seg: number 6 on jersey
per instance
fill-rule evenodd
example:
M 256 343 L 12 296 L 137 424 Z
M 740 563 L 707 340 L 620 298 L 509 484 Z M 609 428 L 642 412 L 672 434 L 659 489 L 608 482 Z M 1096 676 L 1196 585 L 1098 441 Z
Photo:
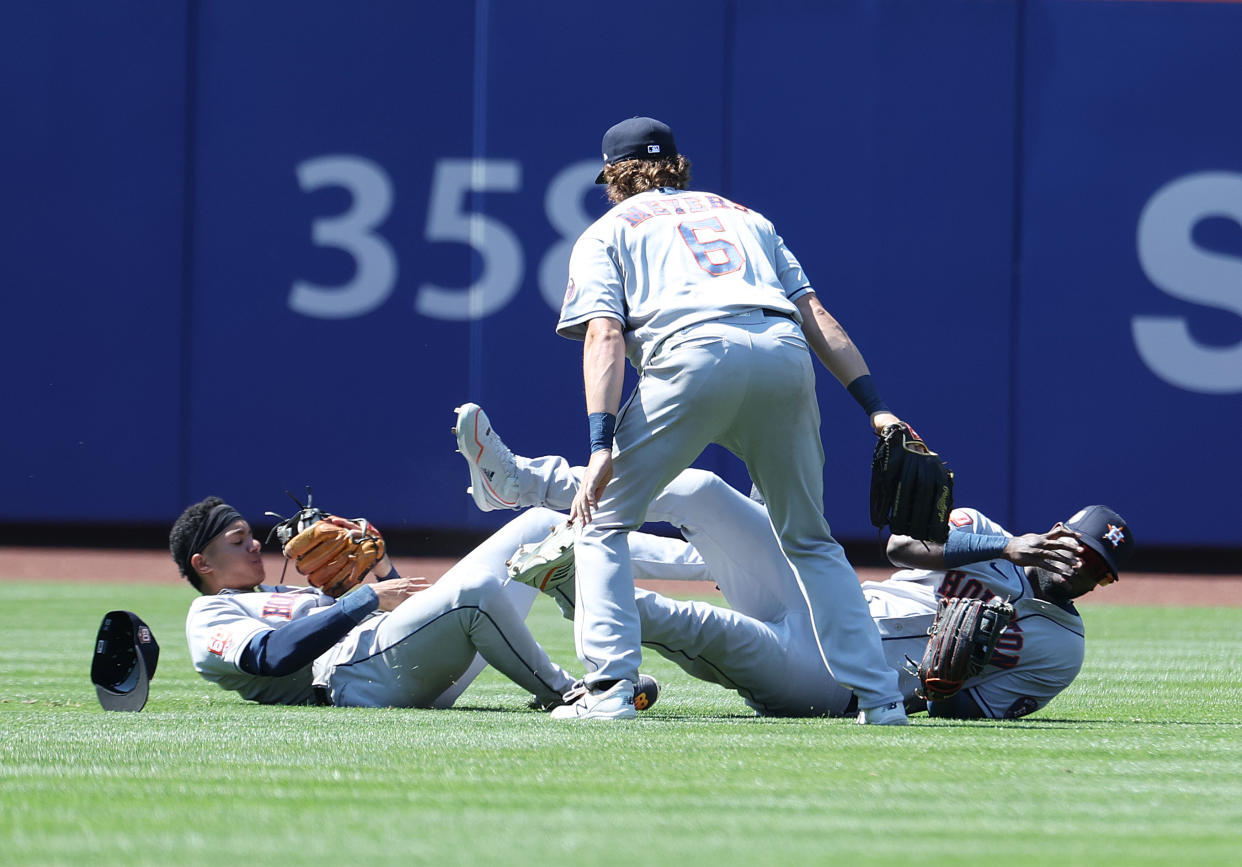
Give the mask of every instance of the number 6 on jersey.
M 713 232 L 723 234 L 725 230 L 718 216 L 700 220 L 681 223 L 678 228 L 684 240 L 701 268 L 712 276 L 720 276 L 738 271 L 745 263 L 745 258 L 738 248 L 723 238 L 712 238 L 706 233 Z

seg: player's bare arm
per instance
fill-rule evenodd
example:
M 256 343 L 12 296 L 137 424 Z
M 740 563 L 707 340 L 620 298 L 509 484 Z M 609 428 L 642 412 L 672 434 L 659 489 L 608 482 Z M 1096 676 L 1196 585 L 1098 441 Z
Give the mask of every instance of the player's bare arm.
M 887 542 L 886 555 L 892 564 L 902 568 L 923 569 L 938 571 L 945 569 L 944 552 L 944 544 L 920 540 L 900 534 L 892 534 Z
M 869 369 L 860 351 L 837 320 L 825 309 L 814 292 L 807 292 L 795 302 L 802 316 L 802 329 L 812 350 L 824 365 L 844 386 L 848 386 L 860 377 L 869 374 Z M 874 431 L 878 434 L 890 425 L 901 423 L 901 419 L 891 412 L 884 410 L 870 414 L 870 420 Z
M 802 317 L 802 329 L 812 350 L 827 369 L 846 387 L 858 377 L 869 373 L 869 369 L 859 350 L 840 323 L 825 309 L 815 293 L 807 292 L 795 301 Z
M 600 317 L 590 321 L 584 341 L 583 366 L 587 413 L 609 413 L 615 418 L 619 408 L 624 379 L 625 347 L 622 323 L 610 317 Z M 571 506 L 570 515 L 572 520 L 588 523 L 604 489 L 613 476 L 611 447 L 593 450 L 588 461 L 582 482 Z

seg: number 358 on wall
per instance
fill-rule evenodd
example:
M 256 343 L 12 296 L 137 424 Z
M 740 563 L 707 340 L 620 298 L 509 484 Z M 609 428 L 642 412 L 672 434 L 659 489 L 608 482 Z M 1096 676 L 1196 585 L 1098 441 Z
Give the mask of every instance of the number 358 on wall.
M 517 234 L 496 218 L 469 210 L 471 195 L 484 192 L 518 192 L 521 184 L 521 166 L 516 160 L 444 158 L 435 163 L 424 233 L 429 242 L 458 242 L 474 248 L 483 263 L 477 280 L 467 287 L 451 288 L 424 282 L 417 288 L 412 307 L 418 314 L 436 319 L 459 321 L 483 318 L 498 311 L 511 301 L 521 286 L 526 262 Z M 356 155 L 326 155 L 304 161 L 296 167 L 298 183 L 305 193 L 332 186 L 344 188 L 350 196 L 349 208 L 342 213 L 313 220 L 311 235 L 315 245 L 342 250 L 354 259 L 355 273 L 349 282 L 331 287 L 297 279 L 292 284 L 287 303 L 294 312 L 314 318 L 335 319 L 358 317 L 373 311 L 390 299 L 398 277 L 398 258 L 388 241 L 377 231 L 390 213 L 394 189 L 386 172 L 377 163 Z M 593 189 L 599 161 L 589 159 L 562 169 L 549 184 L 544 201 L 546 218 L 562 237 L 544 253 L 539 268 L 540 293 L 552 309 L 560 309 L 573 241 L 594 220 L 581 206 L 586 191 Z

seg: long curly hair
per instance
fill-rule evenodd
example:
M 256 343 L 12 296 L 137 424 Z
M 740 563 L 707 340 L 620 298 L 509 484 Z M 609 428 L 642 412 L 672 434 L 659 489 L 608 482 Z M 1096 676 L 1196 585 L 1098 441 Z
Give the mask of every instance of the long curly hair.
M 689 188 L 691 162 L 683 155 L 679 154 L 669 158 L 657 160 L 625 160 L 603 168 L 607 197 L 614 205 L 637 194 L 662 187 L 668 187 L 684 190 Z

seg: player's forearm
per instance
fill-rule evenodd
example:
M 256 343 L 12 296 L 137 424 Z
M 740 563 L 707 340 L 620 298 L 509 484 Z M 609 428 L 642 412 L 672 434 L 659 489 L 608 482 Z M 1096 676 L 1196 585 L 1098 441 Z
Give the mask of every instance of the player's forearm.
M 584 343 L 583 370 L 587 413 L 603 412 L 615 415 L 618 411 L 624 382 L 625 345 L 620 323 L 610 318 L 602 317 L 590 321 Z
M 887 540 L 886 555 L 892 564 L 901 568 L 922 569 L 937 571 L 946 569 L 943 544 L 919 540 L 904 535 L 894 534 Z
M 978 534 L 957 530 L 949 533 L 948 541 L 943 544 L 918 540 L 905 535 L 893 534 L 887 544 L 887 557 L 895 565 L 907 568 L 916 568 L 938 571 L 957 568 L 965 565 L 996 559 L 1013 559 L 1008 553 L 1008 539 L 1002 536 Z
M 812 350 L 822 364 L 846 387 L 859 377 L 869 373 L 869 369 L 860 351 L 841 325 L 822 305 L 814 293 L 806 293 L 795 302 L 802 316 L 802 329 Z

